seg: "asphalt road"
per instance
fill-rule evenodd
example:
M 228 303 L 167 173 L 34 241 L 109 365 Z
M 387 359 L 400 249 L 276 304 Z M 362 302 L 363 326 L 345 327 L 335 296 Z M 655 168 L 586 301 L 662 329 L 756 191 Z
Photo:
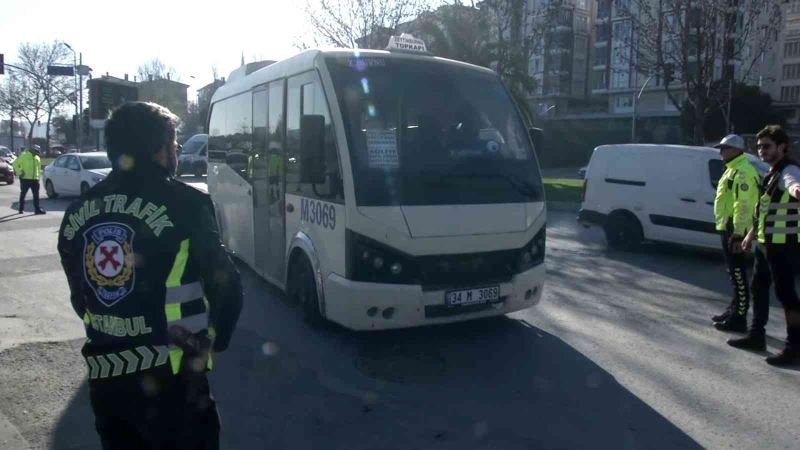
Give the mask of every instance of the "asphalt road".
M 547 283 L 542 305 L 507 317 L 444 326 L 358 334 L 330 324 L 313 330 L 304 323 L 298 309 L 286 302 L 283 295 L 242 266 L 246 304 L 230 350 L 217 358 L 211 378 L 223 424 L 224 449 L 418 449 L 637 448 L 800 448 L 800 371 L 768 367 L 762 354 L 739 351 L 725 345 L 726 335 L 711 328 L 708 317 L 722 310 L 729 295 L 720 254 L 651 244 L 638 254 L 606 251 L 601 232 L 579 228 L 572 213 L 551 212 L 548 221 Z M 0 448 L 99 449 L 88 399 L 84 365 L 79 356 L 83 325 L 69 307 L 67 286 L 55 250 L 57 225 L 69 200 L 43 201 L 47 216 L 15 215 L 18 185 L 0 188 Z M 773 305 L 769 327 L 769 353 L 780 349 L 785 334 L 782 310 Z

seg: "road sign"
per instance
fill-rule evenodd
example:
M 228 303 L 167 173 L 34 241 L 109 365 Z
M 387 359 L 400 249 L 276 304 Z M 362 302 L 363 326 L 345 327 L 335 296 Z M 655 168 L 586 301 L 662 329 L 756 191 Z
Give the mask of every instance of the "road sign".
M 107 118 L 109 113 L 116 107 L 128 101 L 136 101 L 138 98 L 138 89 L 134 83 L 116 82 L 101 79 L 97 79 L 93 79 L 88 82 L 91 114 L 91 119 L 103 120 Z
M 47 74 L 54 76 L 74 76 L 74 67 L 72 66 L 51 65 L 47 67 Z

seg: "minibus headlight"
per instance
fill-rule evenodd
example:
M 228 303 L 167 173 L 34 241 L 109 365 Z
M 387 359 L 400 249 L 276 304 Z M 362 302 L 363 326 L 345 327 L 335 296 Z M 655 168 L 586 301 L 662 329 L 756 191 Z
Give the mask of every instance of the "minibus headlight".
M 383 244 L 348 230 L 347 235 L 347 278 L 355 281 L 397 284 L 415 284 L 419 282 L 418 267 L 413 257 Z
M 533 267 L 543 263 L 545 254 L 546 234 L 546 228 L 543 227 L 531 241 L 518 252 L 516 267 L 516 273 L 521 273 Z

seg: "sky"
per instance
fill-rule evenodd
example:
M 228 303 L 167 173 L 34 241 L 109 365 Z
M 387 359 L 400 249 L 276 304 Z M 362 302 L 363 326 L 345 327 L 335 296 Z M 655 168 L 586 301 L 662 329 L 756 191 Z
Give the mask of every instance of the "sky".
M 305 0 L 226 0 L 204 1 L 166 0 L 142 0 L 135 2 L 122 2 L 115 0 L 0 0 L 0 53 L 4 54 L 6 63 L 17 63 L 17 49 L 22 42 L 34 43 L 59 41 L 68 43 L 75 51 L 83 54 L 83 63 L 91 67 L 93 78 L 107 74 L 121 78 L 127 73 L 132 79 L 140 65 L 156 57 L 176 70 L 180 81 L 189 85 L 188 98 L 196 101 L 196 90 L 213 81 L 212 67 L 216 66 L 219 76 L 227 78 L 230 72 L 240 66 L 243 53 L 246 62 L 263 59 L 280 60 L 297 53 L 295 44 L 308 35 L 308 27 L 304 11 Z

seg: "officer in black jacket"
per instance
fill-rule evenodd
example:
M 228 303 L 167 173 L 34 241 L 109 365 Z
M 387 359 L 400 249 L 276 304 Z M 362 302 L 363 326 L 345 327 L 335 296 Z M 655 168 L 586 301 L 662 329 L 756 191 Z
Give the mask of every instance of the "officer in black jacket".
M 66 211 L 59 233 L 58 247 L 70 287 L 72 306 L 84 322 L 88 339 L 82 351 L 87 364 L 91 402 L 104 449 L 217 449 L 219 444 L 219 421 L 205 372 L 212 368 L 212 353 L 226 350 L 241 310 L 242 294 L 239 274 L 221 244 L 209 196 L 172 178 L 177 165 L 176 118 L 168 109 L 152 103 L 128 102 L 114 111 L 106 123 L 105 137 L 113 169 L 109 176 L 75 201 Z

